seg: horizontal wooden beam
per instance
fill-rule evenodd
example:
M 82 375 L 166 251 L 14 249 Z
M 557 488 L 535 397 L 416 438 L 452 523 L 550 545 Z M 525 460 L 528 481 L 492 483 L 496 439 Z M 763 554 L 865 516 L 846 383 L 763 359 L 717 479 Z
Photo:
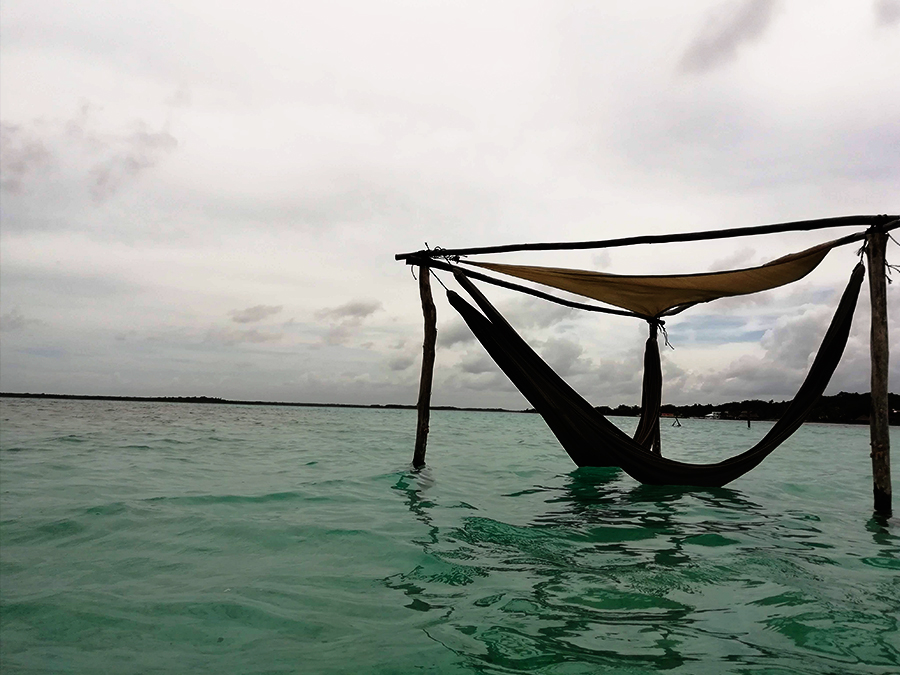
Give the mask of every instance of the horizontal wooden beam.
M 656 235 L 647 235 L 592 241 L 530 243 L 468 248 L 424 250 L 408 253 L 395 254 L 395 260 L 405 260 L 411 257 L 425 258 L 525 251 L 558 250 L 577 250 L 607 248 L 646 244 L 672 243 L 733 238 L 791 231 L 807 231 L 837 227 L 858 226 L 883 226 L 900 218 L 898 215 L 855 215 L 821 219 L 798 221 L 768 225 L 734 228 L 722 230 Z
M 600 313 L 622 316 L 635 317 L 650 321 L 654 318 L 626 310 L 609 308 L 565 299 L 519 284 L 499 279 L 435 258 L 429 257 L 423 254 L 406 254 L 405 261 L 407 265 L 417 265 L 425 268 L 429 267 L 462 274 L 468 277 L 496 286 L 520 292 L 571 308 Z M 865 239 L 867 235 L 865 231 L 841 237 L 839 245 L 844 245 Z M 887 232 L 900 227 L 900 220 L 896 219 L 878 228 L 880 232 Z M 673 316 L 696 303 L 677 307 L 662 313 L 664 317 Z

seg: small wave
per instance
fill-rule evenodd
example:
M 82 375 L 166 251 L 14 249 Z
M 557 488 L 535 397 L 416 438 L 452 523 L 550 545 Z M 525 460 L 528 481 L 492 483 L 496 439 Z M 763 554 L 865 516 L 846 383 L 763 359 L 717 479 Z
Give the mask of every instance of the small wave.
M 4 535 L 4 545 L 15 544 L 49 543 L 69 540 L 73 537 L 84 534 L 88 530 L 87 526 L 73 519 L 60 519 L 25 529 L 20 527 L 18 531 L 13 534 Z
M 298 492 L 280 492 L 260 495 L 206 495 L 171 497 L 155 497 L 144 500 L 150 502 L 158 502 L 162 501 L 185 504 L 232 504 L 277 502 L 307 500 L 308 496 Z
M 89 507 L 83 510 L 84 515 L 99 516 L 103 516 L 118 515 L 127 511 L 130 508 L 123 502 L 112 502 L 114 503 L 104 504 Z
M 861 559 L 863 563 L 869 566 L 884 569 L 900 571 L 900 559 L 887 557 L 866 557 Z

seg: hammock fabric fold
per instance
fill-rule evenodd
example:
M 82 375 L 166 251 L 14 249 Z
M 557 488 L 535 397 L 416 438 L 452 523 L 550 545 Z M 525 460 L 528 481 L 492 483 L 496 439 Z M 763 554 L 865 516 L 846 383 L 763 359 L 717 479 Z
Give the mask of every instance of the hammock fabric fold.
M 661 454 L 660 430 L 659 421 L 662 395 L 662 371 L 657 338 L 658 326 L 657 322 L 648 322 L 650 326 L 650 333 L 645 346 L 643 379 L 642 384 L 641 416 L 633 437 L 636 443 L 656 454 Z
M 559 289 L 629 310 L 645 317 L 656 317 L 674 308 L 713 300 L 723 297 L 755 293 L 794 282 L 810 273 L 824 258 L 832 248 L 846 242 L 846 237 L 817 245 L 800 252 L 788 255 L 758 267 L 702 274 L 641 276 L 608 274 L 594 271 L 467 261 L 461 262 Z
M 807 376 L 785 413 L 760 442 L 747 451 L 718 463 L 694 464 L 667 459 L 650 450 L 658 443 L 658 414 L 650 415 L 645 407 L 635 438 L 631 438 L 599 413 L 560 377 L 533 351 L 464 274 L 456 273 L 456 278 L 478 305 L 481 312 L 454 292 L 448 291 L 448 301 L 458 311 L 487 351 L 547 423 L 573 461 L 579 466 L 613 466 L 621 468 L 636 480 L 646 484 L 700 486 L 712 487 L 725 485 L 752 469 L 800 427 L 823 392 L 840 360 L 848 338 L 854 312 L 864 274 L 864 268 L 860 263 L 854 270 Z M 656 372 L 644 373 L 644 403 L 658 412 L 660 387 L 655 387 Z M 659 358 L 655 332 L 651 330 L 645 354 L 645 365 L 659 369 Z

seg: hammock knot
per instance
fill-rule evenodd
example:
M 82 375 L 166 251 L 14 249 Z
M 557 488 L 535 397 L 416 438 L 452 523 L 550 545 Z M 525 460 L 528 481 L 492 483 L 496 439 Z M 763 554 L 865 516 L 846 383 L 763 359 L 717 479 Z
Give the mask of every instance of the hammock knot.
M 432 257 L 443 259 L 445 262 L 452 263 L 458 263 L 460 260 L 460 255 L 453 255 L 446 253 L 447 249 L 439 246 L 432 248 L 425 242 L 426 249 L 428 250 Z

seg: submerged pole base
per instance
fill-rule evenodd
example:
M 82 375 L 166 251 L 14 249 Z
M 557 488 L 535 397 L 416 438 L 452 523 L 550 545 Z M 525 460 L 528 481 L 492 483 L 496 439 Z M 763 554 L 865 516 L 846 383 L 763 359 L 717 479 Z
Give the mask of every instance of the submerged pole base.
M 892 497 L 889 455 L 889 446 L 873 444 L 871 455 L 873 468 L 873 488 L 874 510 L 878 515 L 887 516 L 892 516 Z

